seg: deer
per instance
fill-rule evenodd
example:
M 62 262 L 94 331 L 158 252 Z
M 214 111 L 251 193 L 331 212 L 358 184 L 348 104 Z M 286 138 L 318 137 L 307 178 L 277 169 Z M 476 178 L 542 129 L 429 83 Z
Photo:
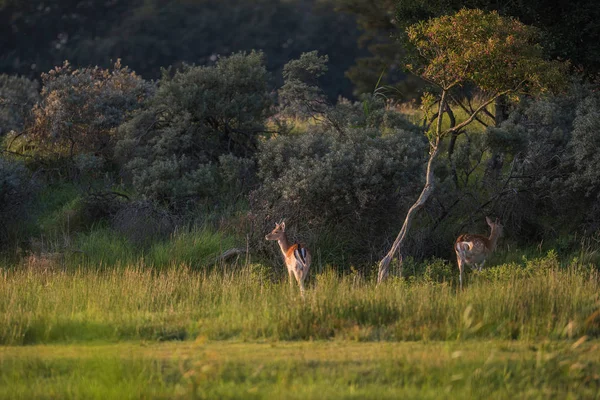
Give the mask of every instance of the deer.
M 498 239 L 501 236 L 503 227 L 497 218 L 494 222 L 486 215 L 486 223 L 490 226 L 491 230 L 489 238 L 482 235 L 474 234 L 463 234 L 458 237 L 454 245 L 454 249 L 456 253 L 459 272 L 460 289 L 462 290 L 462 284 L 463 270 L 465 265 L 470 265 L 472 269 L 478 268 L 480 272 L 486 260 L 496 247 Z
M 303 298 L 305 290 L 304 286 L 304 282 L 308 274 L 311 262 L 311 254 L 307 248 L 298 243 L 290 245 L 285 230 L 285 221 L 280 223 L 276 223 L 275 227 L 272 232 L 265 236 L 265 240 L 277 241 L 283 255 L 285 264 L 287 268 L 290 287 L 291 288 L 293 284 L 293 280 L 292 276 L 295 278 L 300 288 L 300 293 Z

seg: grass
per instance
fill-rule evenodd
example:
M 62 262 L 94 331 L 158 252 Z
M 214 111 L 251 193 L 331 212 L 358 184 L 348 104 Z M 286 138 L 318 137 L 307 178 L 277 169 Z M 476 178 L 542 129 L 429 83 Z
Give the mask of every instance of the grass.
M 113 344 L 62 345 L 0 348 L 0 398 L 12 399 L 45 398 L 245 398 L 280 398 L 301 399 L 358 398 L 362 399 L 405 398 L 431 399 L 450 398 L 597 398 L 600 385 L 598 370 L 600 362 L 599 342 L 582 339 L 575 341 L 542 341 L 538 343 L 505 341 L 362 343 L 348 341 L 282 342 L 259 343 L 194 341 L 161 343 L 136 342 Z
M 235 239 L 207 229 L 182 230 L 141 250 L 109 230 L 98 227 L 74 237 L 72 244 L 83 251 L 58 258 L 32 255 L 20 265 L 3 265 L 0 271 L 0 399 L 111 398 L 319 398 L 376 398 L 597 398 L 600 387 L 600 276 L 596 267 L 586 263 L 594 257 L 581 257 L 562 262 L 553 250 L 543 257 L 504 258 L 512 261 L 468 276 L 466 291 L 457 290 L 455 267 L 440 259 L 423 266 L 413 262 L 413 272 L 405 271 L 405 279 L 393 277 L 377 288 L 373 279 L 353 271 L 342 275 L 331 268 L 313 267 L 305 300 L 299 297 L 298 289 L 281 279 L 285 273 L 245 259 L 233 264 L 214 263 L 215 255 L 236 244 Z
M 32 264 L 25 268 L 5 270 L 0 273 L 0 345 L 12 345 L 99 340 L 161 340 L 184 339 L 204 336 L 212 340 L 296 340 L 341 339 L 371 341 L 502 339 L 534 340 L 538 338 L 557 339 L 600 335 L 600 280 L 596 269 L 576 264 L 561 268 L 554 253 L 545 258 L 531 261 L 524 265 L 510 264 L 488 269 L 484 273 L 471 275 L 467 290 L 459 292 L 454 282 L 434 282 L 431 274 L 410 281 L 391 279 L 380 287 L 356 274 L 340 275 L 329 270 L 312 277 L 305 301 L 299 297 L 297 287 L 271 280 L 269 270 L 258 264 L 239 266 L 217 266 L 209 270 L 197 270 L 185 264 L 157 270 L 140 263 L 119 268 L 106 268 L 67 270 Z
M 73 267 L 80 265 L 90 268 L 94 268 L 100 265 L 107 266 L 123 266 L 135 264 L 142 260 L 145 265 L 158 269 L 181 265 L 204 266 L 213 264 L 219 255 L 226 250 L 236 246 L 238 242 L 234 237 L 205 228 L 182 229 L 171 234 L 168 240 L 154 240 L 149 247 L 145 248 L 136 245 L 123 236 L 118 234 L 112 229 L 94 229 L 87 233 L 80 233 L 74 243 L 77 252 L 71 255 L 65 263 Z

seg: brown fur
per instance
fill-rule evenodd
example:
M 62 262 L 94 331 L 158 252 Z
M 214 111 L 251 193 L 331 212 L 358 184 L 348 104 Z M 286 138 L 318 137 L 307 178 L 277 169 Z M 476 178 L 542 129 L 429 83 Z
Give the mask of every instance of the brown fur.
M 304 282 L 308 274 L 311 262 L 311 255 L 308 249 L 304 248 L 306 254 L 304 262 L 296 257 L 295 251 L 299 248 L 298 244 L 290 245 L 285 231 L 285 224 L 283 221 L 281 224 L 277 224 L 272 232 L 265 236 L 265 240 L 276 240 L 280 247 L 288 273 L 290 285 L 292 285 L 292 276 L 295 278 L 300 288 L 301 295 L 304 296 Z
M 469 265 L 473 268 L 474 266 L 481 270 L 487 258 L 495 249 L 497 241 L 501 234 L 503 228 L 499 221 L 492 222 L 487 216 L 486 221 L 492 230 L 489 238 L 482 235 L 474 234 L 463 234 L 458 237 L 454 245 L 454 249 L 457 255 L 457 261 L 459 269 L 459 276 L 460 286 L 462 290 L 462 278 L 464 265 Z

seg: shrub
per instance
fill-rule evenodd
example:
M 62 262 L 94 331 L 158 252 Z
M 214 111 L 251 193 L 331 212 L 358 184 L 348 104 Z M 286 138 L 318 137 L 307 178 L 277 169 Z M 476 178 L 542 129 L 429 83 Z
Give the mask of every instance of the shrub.
M 268 75 L 264 66 L 264 58 L 261 53 L 253 52 L 249 54 L 241 53 L 219 59 L 215 66 L 184 66 L 171 76 L 165 71 L 156 94 L 148 107 L 122 126 L 122 136 L 118 145 L 118 152 L 126 174 L 137 190 L 148 198 L 176 207 L 208 198 L 220 191 L 223 182 L 228 185 L 235 174 L 221 172 L 234 161 L 243 165 L 249 165 L 257 147 L 258 138 L 265 130 L 265 122 L 270 113 L 271 98 L 267 86 Z
M 29 117 L 30 110 L 39 99 L 38 87 L 38 83 L 23 77 L 12 76 L 4 74 L 0 74 L 0 137 L 13 130 L 19 132 L 23 129 L 24 124 Z
M 135 201 L 124 205 L 115 212 L 112 218 L 112 225 L 115 230 L 126 238 L 132 243 L 137 246 L 147 246 L 154 240 L 158 240 L 166 238 L 175 229 L 177 222 L 174 216 L 150 201 Z
M 322 247 L 322 251 L 344 261 L 362 263 L 373 261 L 371 257 L 380 253 L 381 249 L 386 247 L 386 241 L 397 228 L 398 219 L 389 217 L 402 214 L 414 200 L 421 182 L 423 163 L 426 145 L 424 137 L 409 131 L 397 130 L 384 135 L 374 128 L 349 129 L 343 137 L 335 130 L 321 131 L 317 128 L 305 134 L 278 137 L 265 142 L 259 155 L 259 176 L 262 186 L 252 194 L 252 208 L 258 225 L 256 230 L 261 233 L 271 229 L 274 221 L 285 218 L 293 225 L 299 226 L 304 233 L 310 232 L 308 240 L 313 246 Z M 259 233 L 256 244 L 260 247 L 262 237 Z
M 0 248 L 9 243 L 13 243 L 19 238 L 19 234 L 25 227 L 24 221 L 28 218 L 27 208 L 31 199 L 31 196 L 35 188 L 28 172 L 22 162 L 12 160 L 0 157 Z
M 512 162 L 504 170 L 499 182 L 504 185 L 506 194 L 498 204 L 498 213 L 510 218 L 512 226 L 509 230 L 539 238 L 548 237 L 548 233 L 561 234 L 586 229 L 592 232 L 600 227 L 600 208 L 596 206 L 600 188 L 600 176 L 597 169 L 597 126 L 600 121 L 597 96 L 588 87 L 576 85 L 569 93 L 536 101 L 524 101 L 501 126 L 490 131 L 487 144 L 492 150 L 503 153 L 506 160 Z
M 454 258 L 451 244 L 457 235 L 466 231 L 484 233 L 488 231 L 483 221 L 486 214 L 500 217 L 505 227 L 505 237 L 502 242 L 513 238 L 547 242 L 566 235 L 596 232 L 600 227 L 600 207 L 597 200 L 600 190 L 597 167 L 597 126 L 600 119 L 597 109 L 598 96 L 588 85 L 574 84 L 567 93 L 538 99 L 522 98 L 502 125 L 487 128 L 485 132 L 470 132 L 460 136 L 450 162 L 437 166 L 436 173 L 440 180 L 433 201 L 426 206 L 430 224 L 417 223 L 415 236 L 421 232 L 434 247 L 428 254 L 448 258 Z
M 33 148 L 33 155 L 45 161 L 67 161 L 69 166 L 73 165 L 74 157 L 82 155 L 93 155 L 110 162 L 113 158 L 116 128 L 153 93 L 153 85 L 145 81 L 117 61 L 112 70 L 104 69 L 97 67 L 91 68 L 73 69 L 68 62 L 42 75 L 43 86 L 41 93 L 42 101 L 33 108 L 34 122 L 25 137 Z

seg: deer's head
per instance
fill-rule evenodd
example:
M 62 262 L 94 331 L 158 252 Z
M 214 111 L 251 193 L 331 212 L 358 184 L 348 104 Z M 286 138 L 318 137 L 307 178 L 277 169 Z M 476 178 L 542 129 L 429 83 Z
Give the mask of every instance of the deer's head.
M 280 222 L 282 223 L 276 223 L 275 227 L 272 232 L 266 235 L 265 238 L 267 240 L 279 240 L 284 237 L 285 233 L 285 222 Z
M 491 230 L 491 235 L 497 237 L 501 236 L 503 231 L 503 227 L 500 223 L 498 218 L 497 217 L 495 221 L 493 221 L 488 217 L 486 215 L 486 221 L 489 226 L 490 226 Z

